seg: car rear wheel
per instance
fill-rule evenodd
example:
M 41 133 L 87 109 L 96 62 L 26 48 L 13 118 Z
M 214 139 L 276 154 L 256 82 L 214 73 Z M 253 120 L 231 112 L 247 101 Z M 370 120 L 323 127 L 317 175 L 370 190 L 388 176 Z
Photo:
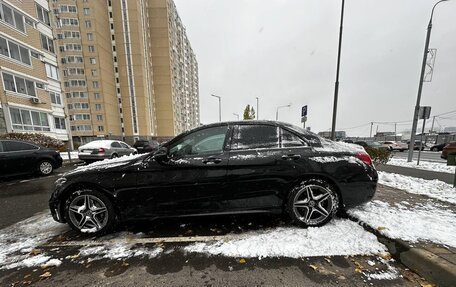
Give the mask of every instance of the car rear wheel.
M 325 181 L 320 179 L 310 179 L 304 181 L 290 192 L 288 200 L 287 210 L 294 223 L 300 226 L 305 227 L 321 226 L 329 222 L 339 209 L 339 197 L 334 187 Z
M 431 151 L 438 151 L 438 148 L 433 147 L 432 149 L 431 147 Z
M 53 171 L 53 166 L 52 162 L 47 160 L 44 160 L 40 162 L 38 166 L 38 171 L 40 175 L 44 175 L 45 176 L 51 174 Z
M 96 190 L 79 190 L 72 193 L 67 200 L 65 206 L 66 220 L 71 227 L 78 232 L 93 235 L 101 235 L 107 233 L 114 227 L 116 219 L 115 218 L 115 214 L 113 206 L 110 200 L 102 193 Z
M 111 155 L 111 159 L 116 158 L 119 156 L 115 153 Z

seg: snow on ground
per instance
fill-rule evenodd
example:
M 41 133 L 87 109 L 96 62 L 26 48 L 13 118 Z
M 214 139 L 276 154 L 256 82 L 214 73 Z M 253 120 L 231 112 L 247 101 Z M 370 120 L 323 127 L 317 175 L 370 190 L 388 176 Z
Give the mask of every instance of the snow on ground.
M 44 264 L 57 264 L 57 262 L 49 256 L 39 253 L 35 255 L 31 254 L 34 248 L 44 243 L 53 237 L 69 229 L 68 226 L 54 221 L 48 212 L 43 212 L 10 226 L 4 229 L 0 230 L 0 269 L 7 269 L 25 266 L 29 267 Z
M 448 167 L 446 163 L 436 162 L 424 161 L 420 160 L 420 166 L 419 164 L 418 166 L 416 161 L 409 162 L 408 163 L 406 159 L 400 158 L 394 158 L 394 157 L 389 160 L 387 164 L 390 165 L 405 167 L 426 170 L 438 172 L 449 173 L 454 174 L 455 172 L 455 167 L 453 166 L 449 166 Z
M 250 258 L 255 257 L 261 258 L 268 257 L 287 257 L 296 258 L 318 256 L 353 255 L 368 255 L 375 254 L 386 251 L 386 247 L 377 241 L 375 235 L 367 232 L 359 225 L 349 220 L 341 219 L 332 221 L 323 227 L 313 228 L 283 227 L 268 229 L 260 231 L 248 232 L 244 234 L 238 239 L 224 240 L 213 242 L 195 243 L 188 246 L 184 247 L 184 251 L 226 256 Z
M 379 183 L 387 186 L 403 190 L 409 193 L 416 194 L 425 195 L 429 197 L 455 204 L 456 204 L 456 189 L 451 185 L 441 181 L 437 180 L 427 180 L 420 178 L 411 177 L 397 174 L 379 171 Z
M 446 245 L 456 247 L 456 213 L 445 206 L 430 202 L 419 204 L 413 206 L 405 202 L 399 203 L 392 205 L 379 200 L 374 200 L 363 205 L 346 211 L 351 215 L 364 222 L 373 228 L 378 230 L 387 237 L 406 240 L 415 243 L 419 241 L 429 241 Z

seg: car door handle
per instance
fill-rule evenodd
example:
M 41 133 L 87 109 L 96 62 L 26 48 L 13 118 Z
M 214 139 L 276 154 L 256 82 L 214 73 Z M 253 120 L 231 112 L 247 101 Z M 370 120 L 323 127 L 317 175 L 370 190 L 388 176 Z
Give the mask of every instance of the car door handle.
M 209 157 L 201 161 L 205 164 L 217 164 L 223 161 L 222 160 L 222 159 L 214 157 Z
M 289 154 L 287 155 L 283 155 L 282 158 L 284 160 L 297 160 L 301 158 L 302 157 L 298 154 Z

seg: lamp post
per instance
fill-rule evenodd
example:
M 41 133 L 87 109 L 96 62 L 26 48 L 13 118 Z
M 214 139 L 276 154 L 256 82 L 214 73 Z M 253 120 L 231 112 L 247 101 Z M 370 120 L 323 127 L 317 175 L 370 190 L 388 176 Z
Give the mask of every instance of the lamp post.
M 276 121 L 277 119 L 278 121 L 279 111 L 280 108 L 291 107 L 291 102 L 290 104 L 277 107 L 276 112 Z
M 418 90 L 417 99 L 415 107 L 414 112 L 412 127 L 407 161 L 410 162 L 412 161 L 413 157 L 414 146 L 417 126 L 420 106 L 421 96 L 423 83 L 428 51 L 429 51 L 429 45 L 432 27 L 432 21 L 434 10 L 437 5 L 442 2 L 449 1 L 447 0 L 439 0 L 433 7 L 431 13 L 430 19 L 428 25 L 426 38 L 425 42 L 424 55 L 423 55 L 421 71 Z
M 258 121 L 259 119 L 259 99 L 260 98 L 256 97 L 256 105 L 257 109 L 256 112 L 256 117 Z
M 216 95 L 212 94 L 210 95 L 216 98 L 218 98 L 219 104 L 219 120 L 221 123 L 221 96 Z
M 239 114 L 235 113 L 232 114 L 235 115 L 237 118 L 238 121 L 240 118 Z
M 338 98 L 339 82 L 340 61 L 341 55 L 342 35 L 343 27 L 344 5 L 345 0 L 342 0 L 341 14 L 340 23 L 339 39 L 338 48 L 338 56 L 337 60 L 336 77 L 334 95 L 333 113 L 332 122 L 331 136 L 331 140 L 335 140 L 336 121 L 337 109 Z

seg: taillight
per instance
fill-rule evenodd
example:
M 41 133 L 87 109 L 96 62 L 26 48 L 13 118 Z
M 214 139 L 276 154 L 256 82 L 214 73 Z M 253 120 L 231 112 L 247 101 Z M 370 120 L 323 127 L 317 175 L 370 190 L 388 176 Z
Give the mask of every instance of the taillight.
M 360 152 L 356 154 L 356 157 L 366 164 L 370 166 L 372 166 L 372 160 L 368 153 L 362 152 Z
M 105 153 L 105 149 L 103 148 L 99 148 L 98 151 L 98 153 Z

